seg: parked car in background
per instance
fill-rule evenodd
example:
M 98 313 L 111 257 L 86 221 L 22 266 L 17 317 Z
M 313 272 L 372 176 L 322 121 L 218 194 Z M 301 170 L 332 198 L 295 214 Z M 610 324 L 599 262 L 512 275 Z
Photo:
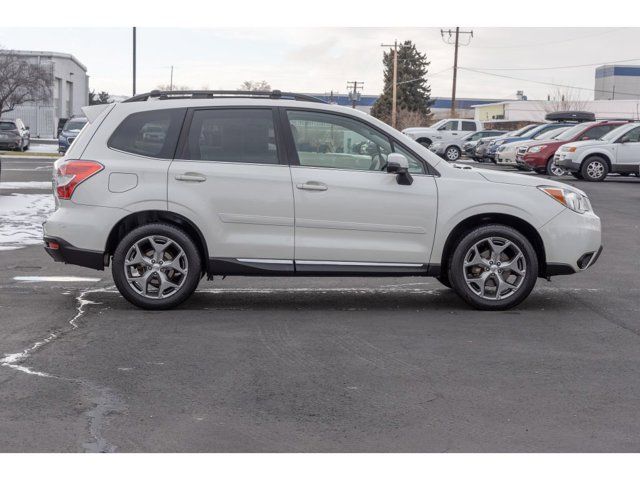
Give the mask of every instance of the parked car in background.
M 516 161 L 516 154 L 518 149 L 523 145 L 554 138 L 562 133 L 572 127 L 567 126 L 559 128 L 546 130 L 536 135 L 531 139 L 527 140 L 516 141 L 502 145 L 497 150 L 495 156 L 495 163 L 502 165 L 512 165 L 518 167 Z
M 24 151 L 28 149 L 30 145 L 30 131 L 28 126 L 25 126 L 21 119 L 2 119 L 0 122 L 0 148 L 13 150 Z
M 449 161 L 455 161 L 460 158 L 465 149 L 464 147 L 470 148 L 470 144 L 475 145 L 477 141 L 482 138 L 495 137 L 507 133 L 503 131 L 491 130 L 482 130 L 477 132 L 471 132 L 460 138 L 453 138 L 447 141 L 439 140 L 431 144 L 429 149 L 433 152 Z
M 554 160 L 556 165 L 569 171 L 577 178 L 589 181 L 603 181 L 609 173 L 618 173 L 622 175 L 640 174 L 640 122 L 633 122 L 615 128 L 598 140 L 588 140 L 568 143 L 560 147 L 554 156 Z
M 463 153 L 469 157 L 475 160 L 476 154 L 476 148 L 479 142 L 484 139 L 492 138 L 504 135 L 510 132 L 503 130 L 483 130 L 474 134 L 468 135 L 463 142 L 462 147 Z
M 458 119 L 443 119 L 428 127 L 418 127 L 406 128 L 401 132 L 427 148 L 433 143 L 438 141 L 443 142 L 447 142 L 462 138 L 470 132 L 475 132 L 483 129 L 482 123 L 476 120 Z
M 101 270 L 110 265 L 116 287 L 130 303 L 146 309 L 170 309 L 189 298 L 203 278 L 230 275 L 292 276 L 435 276 L 474 308 L 504 311 L 527 298 L 538 278 L 584 271 L 595 263 L 601 251 L 601 226 L 585 193 L 567 184 L 504 172 L 476 169 L 446 162 L 386 124 L 358 110 L 328 104 L 308 96 L 281 92 L 151 92 L 115 104 L 84 107 L 90 121 L 70 147 L 68 154 L 54 163 L 54 197 L 57 207 L 43 225 L 45 249 L 55 260 Z M 163 125 L 163 142 L 141 138 L 146 125 Z M 352 146 L 368 144 L 364 150 Z
M 481 162 L 490 161 L 492 160 L 488 157 L 488 152 L 490 144 L 493 142 L 500 139 L 513 137 L 521 135 L 525 133 L 539 125 L 537 124 L 529 124 L 517 130 L 509 132 L 503 135 L 479 140 L 476 146 L 475 156 L 474 160 Z
M 494 141 L 490 142 L 486 156 L 490 158 L 495 163 L 497 163 L 496 153 L 501 146 L 509 143 L 529 140 L 534 139 L 540 135 L 551 130 L 573 125 L 575 123 L 559 122 L 541 124 L 518 136 L 508 137 L 497 139 Z
M 88 122 L 87 118 L 83 117 L 71 117 L 65 124 L 58 138 L 58 149 L 59 153 L 65 153 L 82 129 Z
M 568 143 L 573 142 L 591 140 L 597 140 L 611 131 L 629 122 L 621 121 L 602 120 L 604 121 L 587 122 L 576 125 L 564 131 L 548 140 L 541 140 L 518 145 L 516 159 L 517 165 L 523 169 L 533 170 L 541 174 L 545 174 L 553 176 L 560 176 L 565 174 L 566 170 L 556 164 L 554 159 L 556 151 L 562 146 Z

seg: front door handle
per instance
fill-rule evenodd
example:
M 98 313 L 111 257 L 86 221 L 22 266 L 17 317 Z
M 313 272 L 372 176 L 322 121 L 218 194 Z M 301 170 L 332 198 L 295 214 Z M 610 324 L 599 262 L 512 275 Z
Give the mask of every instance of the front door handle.
M 177 175 L 176 174 L 175 179 L 179 181 L 196 182 L 202 182 L 206 181 L 206 177 L 200 174 L 193 172 L 186 172 L 185 174 Z
M 321 191 L 325 191 L 329 188 L 326 184 L 319 182 L 315 182 L 311 181 L 303 184 L 297 184 L 297 188 L 302 190 Z

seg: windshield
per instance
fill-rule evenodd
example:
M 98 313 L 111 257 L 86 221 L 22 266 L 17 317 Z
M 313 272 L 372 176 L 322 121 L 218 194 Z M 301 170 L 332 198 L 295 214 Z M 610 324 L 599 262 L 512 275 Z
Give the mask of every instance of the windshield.
M 537 140 L 555 139 L 556 138 L 561 134 L 566 131 L 570 127 L 563 127 L 561 128 L 551 129 L 539 134 L 534 137 Z
M 443 119 L 433 124 L 429 127 L 428 128 L 436 129 L 441 126 L 446 122 L 446 119 Z
M 618 138 L 621 135 L 622 131 L 621 129 L 626 129 L 629 125 L 630 124 L 626 124 L 616 128 L 612 130 L 605 135 L 600 138 L 600 140 L 608 142 L 611 142 Z
M 534 124 L 530 125 L 528 125 L 517 130 L 509 133 L 508 132 L 507 136 L 512 137 L 520 136 L 538 126 Z
M 582 123 L 574 126 L 566 130 L 560 135 L 556 138 L 559 140 L 570 140 L 578 135 L 591 126 L 596 124 L 596 122 L 589 123 Z
M 67 131 L 74 130 L 78 130 L 82 129 L 87 122 L 84 120 L 69 120 L 65 125 L 64 130 Z
M 3 131 L 11 130 L 15 130 L 17 129 L 16 125 L 12 122 L 0 122 L 0 130 L 5 130 Z

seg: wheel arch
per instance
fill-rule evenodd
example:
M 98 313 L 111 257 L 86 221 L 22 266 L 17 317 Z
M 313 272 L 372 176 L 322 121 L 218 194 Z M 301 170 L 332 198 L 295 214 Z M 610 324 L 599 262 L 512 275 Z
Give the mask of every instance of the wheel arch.
M 477 227 L 489 224 L 499 224 L 508 226 L 513 228 L 527 238 L 531 243 L 537 255 L 539 267 L 538 277 L 547 277 L 546 266 L 546 252 L 542 238 L 534 226 L 525 220 L 513 215 L 501 213 L 483 213 L 470 216 L 459 222 L 450 232 L 445 242 L 441 259 L 441 271 L 446 272 L 449 260 L 460 238 L 467 233 Z
M 610 173 L 612 170 L 612 163 L 608 153 L 599 151 L 594 151 L 587 153 L 583 158 L 580 163 L 580 168 L 583 168 L 582 167 L 586 161 L 592 158 L 597 157 L 603 158 L 607 163 L 607 166 Z
M 110 258 L 113 254 L 120 240 L 129 232 L 135 228 L 150 223 L 158 222 L 167 223 L 178 227 L 184 230 L 195 242 L 201 257 L 203 271 L 207 269 L 209 255 L 206 240 L 199 228 L 189 219 L 176 213 L 168 211 L 152 210 L 147 210 L 133 213 L 124 217 L 115 224 L 108 235 L 105 247 L 105 258 Z
M 426 136 L 422 136 L 418 138 L 417 137 L 416 142 L 421 143 L 425 143 L 429 144 L 429 145 L 433 143 L 432 139 Z

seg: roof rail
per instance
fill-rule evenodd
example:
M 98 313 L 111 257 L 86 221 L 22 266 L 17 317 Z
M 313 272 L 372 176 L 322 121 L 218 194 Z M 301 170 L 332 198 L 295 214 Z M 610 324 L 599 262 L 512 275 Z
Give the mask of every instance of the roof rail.
M 225 98 L 262 98 L 278 100 L 281 99 L 287 99 L 299 101 L 305 101 L 317 103 L 327 103 L 325 101 L 309 95 L 300 94 L 288 92 L 281 92 L 280 90 L 266 91 L 247 91 L 225 90 L 183 90 L 167 91 L 154 90 L 131 97 L 123 101 L 123 103 L 142 101 L 146 101 L 150 99 L 166 100 L 171 99 L 202 99 Z

